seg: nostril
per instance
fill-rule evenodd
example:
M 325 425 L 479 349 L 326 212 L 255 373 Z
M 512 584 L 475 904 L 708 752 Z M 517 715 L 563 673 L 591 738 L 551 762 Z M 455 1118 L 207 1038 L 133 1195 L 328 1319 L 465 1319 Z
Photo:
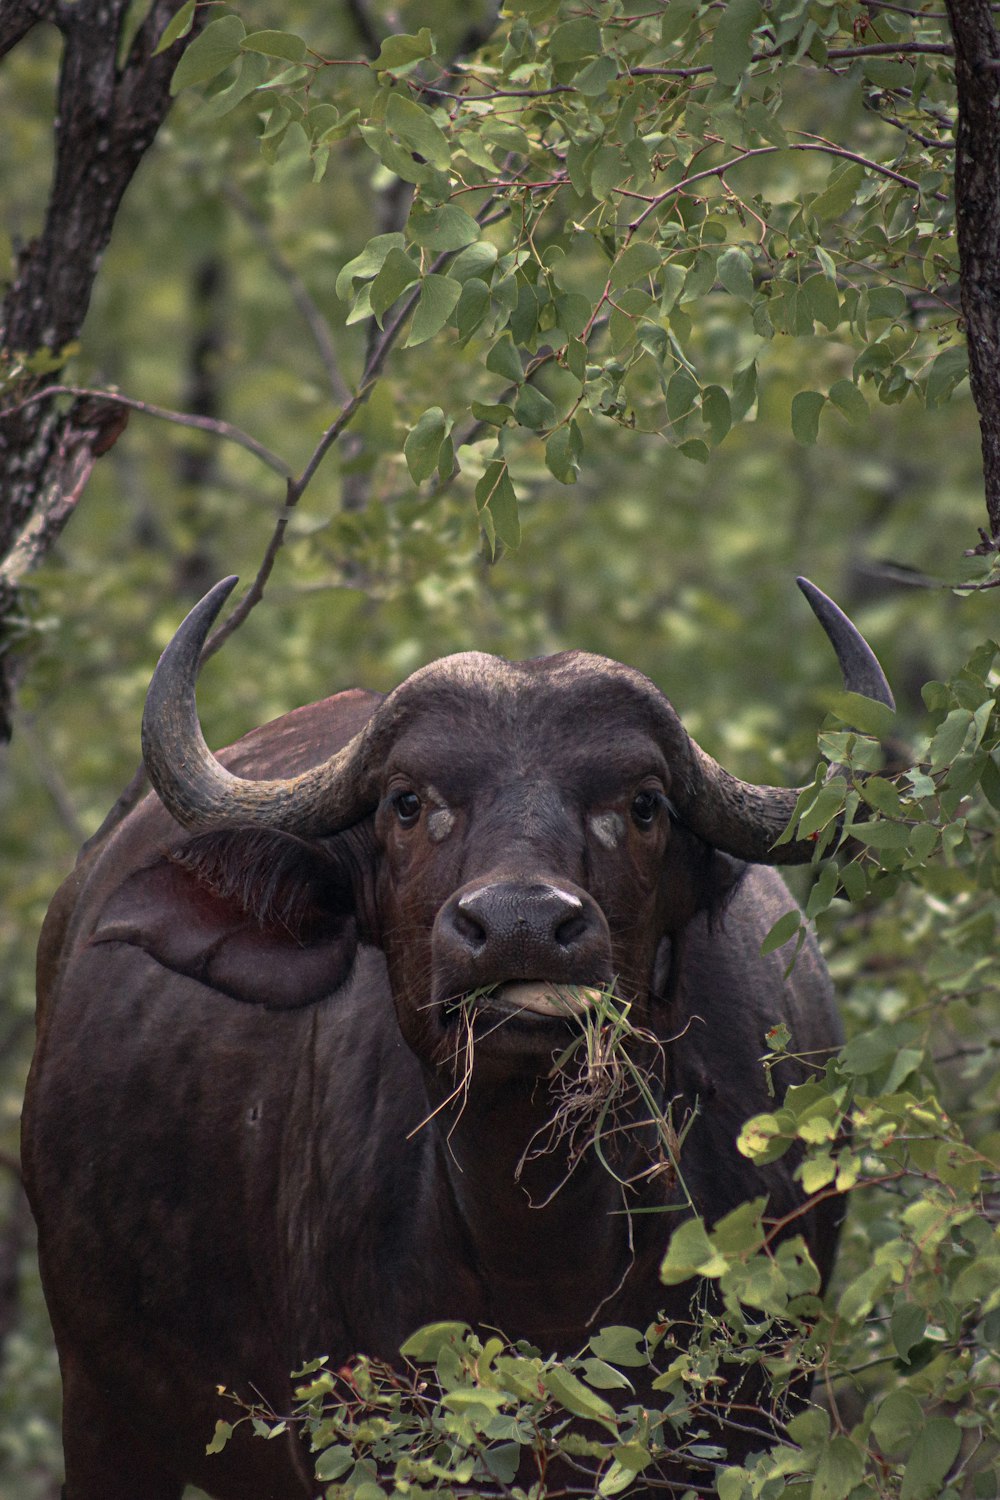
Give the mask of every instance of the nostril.
M 478 918 L 465 901 L 460 901 L 454 911 L 453 926 L 456 933 L 468 947 L 477 950 L 483 947 L 487 940 L 487 929 L 483 922 Z
M 584 914 L 575 912 L 557 926 L 553 935 L 557 943 L 564 948 L 570 947 L 586 934 L 588 923 Z

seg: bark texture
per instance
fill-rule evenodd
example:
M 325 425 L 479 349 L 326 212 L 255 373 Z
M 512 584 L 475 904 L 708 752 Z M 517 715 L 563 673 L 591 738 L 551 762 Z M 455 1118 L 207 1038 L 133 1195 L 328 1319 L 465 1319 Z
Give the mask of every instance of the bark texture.
M 971 388 L 979 416 L 989 530 L 982 532 L 981 552 L 1000 550 L 1000 45 L 993 6 L 986 0 L 945 0 L 955 47 L 957 102 L 955 193 L 962 304 L 969 352 Z
M 121 200 L 170 107 L 169 82 L 183 43 L 158 56 L 152 55 L 159 37 L 177 7 L 177 0 L 155 0 L 122 61 L 118 54 L 130 0 L 0 0 L 0 57 L 39 24 L 56 25 L 64 40 L 57 105 L 53 179 L 42 232 L 22 249 L 0 311 L 0 360 L 8 369 L 42 350 L 58 355 L 80 333 L 101 259 L 110 239 Z M 19 410 L 0 411 L 0 741 L 10 737 L 10 717 L 18 676 L 15 647 L 20 631 L 18 593 L 22 578 L 48 553 L 82 493 L 97 456 L 111 445 L 122 426 L 120 411 L 95 401 L 77 401 L 66 410 L 43 398 Z M 8 390 L 3 406 L 14 409 L 58 378 L 58 367 L 42 375 L 25 375 Z

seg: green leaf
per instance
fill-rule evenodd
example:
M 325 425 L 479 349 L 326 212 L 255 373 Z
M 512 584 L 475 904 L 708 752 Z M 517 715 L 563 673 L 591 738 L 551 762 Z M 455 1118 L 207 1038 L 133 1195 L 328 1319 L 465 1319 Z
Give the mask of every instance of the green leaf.
M 865 1461 L 863 1451 L 846 1436 L 836 1435 L 825 1446 L 820 1457 L 811 1491 L 811 1500 L 845 1500 L 853 1488 L 863 1480 L 865 1469 Z
M 729 86 L 737 84 L 750 62 L 752 51 L 751 39 L 753 30 L 763 18 L 759 0 L 728 0 L 722 11 L 712 40 L 710 57 L 715 74 L 720 83 Z
M 973 713 L 965 708 L 956 708 L 949 713 L 931 740 L 928 752 L 931 766 L 936 769 L 952 763 L 963 748 L 973 721 Z
M 371 285 L 369 294 L 370 308 L 380 327 L 385 312 L 405 290 L 420 279 L 419 265 L 405 252 L 394 246 L 389 252 Z
M 791 423 L 793 435 L 798 443 L 804 446 L 814 445 L 817 439 L 820 414 L 827 399 L 821 392 L 808 390 L 797 393 L 792 402 L 791 413 Z
M 669 0 L 661 16 L 660 31 L 661 43 L 668 43 L 676 40 L 691 26 L 696 15 L 700 21 L 700 14 L 692 7 L 691 0 Z
M 551 1395 L 567 1410 L 580 1417 L 600 1422 L 613 1433 L 617 1433 L 617 1416 L 613 1407 L 564 1367 L 557 1365 L 545 1371 L 542 1376 L 542 1382 Z
M 386 128 L 392 132 L 406 148 L 417 153 L 438 170 L 447 170 L 451 163 L 451 154 L 448 140 L 427 109 L 401 94 L 392 93 L 386 106 L 385 119 Z
M 753 264 L 749 254 L 737 247 L 729 247 L 719 258 L 717 265 L 718 279 L 727 292 L 744 301 L 751 301 L 755 293 L 753 274 Z
M 355 1456 L 352 1448 L 345 1444 L 335 1444 L 322 1452 L 316 1461 L 314 1475 L 317 1480 L 332 1481 L 340 1478 L 353 1468 L 355 1463 Z
M 890 1330 L 893 1343 L 901 1359 L 908 1364 L 911 1350 L 923 1339 L 926 1329 L 926 1314 L 918 1304 L 898 1299 L 890 1320 Z
M 677 1227 L 672 1233 L 666 1255 L 660 1267 L 660 1278 L 667 1285 L 679 1284 L 697 1275 L 713 1278 L 722 1275 L 728 1268 L 729 1262 L 713 1247 L 701 1218 L 693 1217 Z
M 536 430 L 545 430 L 553 427 L 557 419 L 556 410 L 551 401 L 536 386 L 526 383 L 521 387 L 513 408 L 514 416 L 520 425 Z
M 493 1411 L 497 1410 L 507 1401 L 507 1395 L 503 1391 L 487 1389 L 481 1386 L 459 1387 L 447 1392 L 442 1399 L 442 1404 L 454 1411 L 470 1410 L 486 1407 Z
M 760 949 L 761 955 L 765 956 L 778 950 L 797 935 L 802 924 L 802 913 L 796 908 L 785 913 L 771 928 L 761 944 Z
M 872 1424 L 872 1432 L 881 1449 L 890 1457 L 899 1457 L 908 1451 L 915 1437 L 922 1427 L 925 1420 L 923 1410 L 913 1394 L 905 1389 L 892 1392 L 881 1401 Z
M 886 1265 L 875 1265 L 862 1272 L 850 1284 L 841 1295 L 837 1308 L 838 1314 L 849 1322 L 859 1322 L 868 1316 L 877 1301 L 891 1281 L 891 1268 Z
M 759 1164 L 764 1164 L 778 1159 L 788 1150 L 791 1143 L 789 1136 L 776 1116 L 772 1114 L 762 1114 L 753 1117 L 744 1123 L 737 1138 L 737 1148 L 740 1154 Z
M 720 1500 L 741 1500 L 752 1493 L 750 1473 L 743 1467 L 731 1466 L 716 1474 L 716 1490 Z
M 609 143 L 597 146 L 590 160 L 590 170 L 591 190 L 595 198 L 602 201 L 609 197 L 613 188 L 618 185 L 623 175 L 624 169 L 620 151 L 618 147 Z
M 834 862 L 826 864 L 818 880 L 810 892 L 806 906 L 806 918 L 811 921 L 818 915 L 829 908 L 836 894 L 839 881 L 838 870 Z
M 475 495 L 482 520 L 484 511 L 488 514 L 489 523 L 497 538 L 511 548 L 516 548 L 520 540 L 520 528 L 516 495 L 510 478 L 506 460 L 492 460 L 476 486 Z
M 570 62 L 596 56 L 602 51 L 601 29 L 594 20 L 584 17 L 565 21 L 554 29 L 549 42 L 549 54 L 555 62 Z
M 405 242 L 402 233 L 395 232 L 377 236 L 370 240 L 363 250 L 343 267 L 337 277 L 335 287 L 337 297 L 341 300 L 347 300 L 352 294 L 352 284 L 355 279 L 368 280 L 376 276 L 392 249 L 404 249 Z
M 423 209 L 415 206 L 409 217 L 407 228 L 410 236 L 415 243 L 432 250 L 445 251 L 461 250 L 479 239 L 481 231 L 477 221 L 458 206 L 448 203 L 429 209 Z M 454 268 L 450 272 L 454 280 Z
M 968 354 L 967 345 L 964 340 L 961 344 L 950 347 L 938 354 L 930 368 L 925 389 L 925 399 L 929 407 L 934 407 L 948 399 L 955 387 L 968 375 Z
M 837 1162 L 829 1156 L 813 1156 L 803 1162 L 799 1170 L 800 1179 L 804 1190 L 807 1194 L 812 1194 L 827 1186 L 837 1176 Z
M 490 301 L 490 292 L 487 284 L 476 278 L 471 278 L 462 283 L 462 291 L 455 313 L 454 319 L 461 341 L 469 339 L 483 321 L 489 309 Z
M 583 442 L 581 432 L 574 418 L 568 423 L 557 428 L 546 441 L 545 461 L 550 472 L 563 484 L 575 483 L 579 469 L 583 451 Z
M 453 279 L 464 282 L 470 279 L 488 279 L 488 274 L 492 271 L 498 260 L 498 250 L 489 240 L 478 240 L 474 243 L 470 243 L 456 257 L 449 267 L 449 274 Z
M 831 708 L 841 720 L 862 733 L 881 738 L 891 733 L 895 724 L 895 712 L 886 705 L 864 695 L 851 692 L 839 692 L 831 697 Z
M 498 374 L 513 384 L 520 384 L 524 378 L 524 372 L 521 360 L 509 336 L 502 336 L 491 348 L 486 359 L 486 369 L 492 373 Z
M 228 15 L 213 21 L 189 44 L 179 61 L 171 79 L 170 92 L 174 97 L 185 88 L 213 79 L 239 58 L 245 33 L 245 26 L 238 16 Z
M 439 1358 L 441 1350 L 461 1343 L 469 1332 L 469 1326 L 463 1322 L 445 1321 L 425 1325 L 408 1338 L 400 1347 L 400 1352 L 405 1358 L 424 1363 L 433 1363 Z
M 554 304 L 559 326 L 568 339 L 574 339 L 584 332 L 592 316 L 593 308 L 589 299 L 581 294 L 575 293 L 566 293 L 557 297 Z
M 617 1366 L 629 1368 L 646 1366 L 649 1361 L 645 1351 L 643 1335 L 635 1328 L 625 1325 L 609 1325 L 590 1338 L 589 1345 L 592 1352 L 602 1360 Z
M 861 786 L 862 797 L 867 804 L 887 817 L 898 818 L 904 816 L 904 806 L 896 788 L 881 776 L 871 776 Z
M 602 1477 L 597 1488 L 596 1495 L 602 1497 L 614 1496 L 626 1489 L 634 1482 L 636 1475 L 636 1470 L 621 1463 L 616 1459 L 610 1465 Z
M 485 403 L 473 401 L 471 405 L 472 414 L 478 421 L 482 421 L 494 426 L 501 427 L 507 424 L 513 418 L 513 412 L 511 407 L 505 403 Z
M 851 827 L 851 837 L 862 843 L 867 847 L 883 850 L 904 849 L 908 846 L 910 835 L 909 827 L 903 823 L 883 822 L 856 824 Z
M 443 410 L 435 405 L 424 412 L 409 433 L 404 443 L 404 455 L 411 477 L 416 484 L 420 484 L 432 474 L 437 466 L 441 447 L 447 432 L 447 424 Z
M 383 41 L 379 54 L 372 65 L 376 71 L 387 71 L 408 72 L 418 62 L 433 55 L 434 45 L 432 34 L 428 28 L 424 27 L 415 34 L 399 34 L 388 37 Z
M 214 1435 L 205 1449 L 206 1454 L 213 1454 L 222 1452 L 232 1435 L 234 1429 L 232 1425 L 220 1419 L 216 1421 Z
M 195 0 L 186 0 L 164 29 L 154 50 L 153 55 L 158 55 L 166 50 L 176 42 L 188 34 L 193 21 L 195 10 Z
M 432 273 L 423 279 L 418 302 L 404 347 L 413 347 L 427 341 L 441 330 L 457 305 L 462 291 L 461 285 L 448 276 Z
M 583 96 L 597 98 L 605 95 L 618 74 L 618 64 L 614 56 L 602 56 L 596 58 L 577 75 L 576 82 L 577 91 Z
M 840 321 L 840 300 L 835 283 L 822 274 L 817 274 L 806 279 L 801 288 L 801 295 L 812 319 L 830 330 L 836 329 Z
M 418 185 L 426 184 L 432 179 L 434 170 L 410 149 L 399 143 L 384 127 L 361 124 L 358 129 L 361 137 L 388 170 L 405 181 Z
M 766 1197 L 758 1197 L 729 1212 L 713 1226 L 711 1238 L 712 1244 L 723 1255 L 732 1257 L 741 1256 L 760 1247 L 763 1242 L 762 1216 L 767 1203 Z
M 602 1360 L 595 1358 L 587 1358 L 582 1361 L 584 1376 L 587 1384 L 598 1389 L 616 1389 L 633 1390 L 632 1384 L 621 1372 Z
M 867 420 L 870 414 L 867 402 L 859 387 L 850 379 L 844 378 L 831 385 L 828 398 L 852 424 Z
M 904 1475 L 900 1491 L 900 1500 L 927 1500 L 937 1495 L 941 1484 L 958 1455 L 962 1438 L 962 1429 L 952 1418 L 934 1417 L 929 1419 L 916 1438 Z
M 859 163 L 837 164 L 831 172 L 827 187 L 810 205 L 810 212 L 821 223 L 841 217 L 853 204 L 864 175 L 864 169 Z
M 649 275 L 660 268 L 663 258 L 662 251 L 645 241 L 636 241 L 623 251 L 612 267 L 610 275 L 611 286 L 617 290 L 627 287 L 640 279 Z
M 756 401 L 757 395 L 757 366 L 754 362 L 741 370 L 737 371 L 733 378 L 733 387 L 730 405 L 733 424 L 742 421 Z
M 209 119 L 221 119 L 263 84 L 268 74 L 268 63 L 263 55 L 250 53 L 242 56 L 237 74 L 232 83 L 212 95 L 203 106 L 204 116 Z
M 710 430 L 713 446 L 717 446 L 726 436 L 732 427 L 732 419 L 730 401 L 728 395 L 722 387 L 717 385 L 710 385 L 702 392 L 701 405 L 703 419 Z
M 308 55 L 304 39 L 297 34 L 278 30 L 261 30 L 247 34 L 242 43 L 242 50 L 285 59 L 292 62 L 300 62 Z

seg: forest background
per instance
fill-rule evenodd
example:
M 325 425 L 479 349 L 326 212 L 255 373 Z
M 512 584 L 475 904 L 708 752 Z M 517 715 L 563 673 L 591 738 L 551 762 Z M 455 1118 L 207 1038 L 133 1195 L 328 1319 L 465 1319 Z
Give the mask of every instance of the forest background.
M 839 900 L 832 866 L 816 865 L 796 887 L 819 924 L 854 1038 L 851 1102 L 869 1100 L 853 1178 L 839 1136 L 812 1134 L 854 1207 L 833 1306 L 845 1330 L 831 1433 L 798 1436 L 806 1494 L 994 1494 L 997 1347 L 995 1198 L 998 1004 L 993 833 L 999 799 L 996 699 L 995 499 L 986 511 L 977 412 L 969 392 L 955 208 L 956 40 L 966 61 L 966 99 L 997 87 L 992 7 L 798 1 L 513 1 L 503 9 L 430 4 L 93 3 L 0 6 L 0 254 L 8 268 L 3 359 L 2 704 L 11 728 L 0 793 L 0 1495 L 34 1500 L 58 1494 L 58 1383 L 17 1172 L 17 1116 L 32 1040 L 34 942 L 48 899 L 137 767 L 141 703 L 153 664 L 187 606 L 230 571 L 267 591 L 204 672 L 200 697 L 209 740 L 219 745 L 297 704 L 354 683 L 386 689 L 433 656 L 474 647 L 517 658 L 578 645 L 634 664 L 663 686 L 702 745 L 741 777 L 801 785 L 815 763 L 816 724 L 838 707 L 823 748 L 867 764 L 836 698 L 829 649 L 792 586 L 803 572 L 836 597 L 876 646 L 899 700 L 898 735 L 915 746 L 925 771 L 867 793 L 877 820 Z M 136 178 L 84 249 L 71 241 L 73 174 L 93 201 L 108 183 L 96 144 L 146 101 L 169 103 L 167 120 L 143 120 Z M 71 296 L 53 275 L 32 313 L 40 264 L 86 269 Z M 821 847 L 851 784 L 810 814 Z M 103 95 L 85 99 L 86 59 L 102 58 Z M 843 1301 L 863 1269 L 871 1296 Z M 933 1233 L 911 1208 L 937 1204 Z

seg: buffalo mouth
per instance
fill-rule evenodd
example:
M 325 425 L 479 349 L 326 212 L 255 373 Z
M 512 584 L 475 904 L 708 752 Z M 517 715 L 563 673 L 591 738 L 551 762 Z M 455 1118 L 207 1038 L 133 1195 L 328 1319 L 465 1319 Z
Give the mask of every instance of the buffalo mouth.
M 478 999 L 478 1003 L 486 1009 L 526 1020 L 533 1018 L 572 1020 L 586 1016 L 603 996 L 603 989 L 588 985 L 573 985 L 541 979 L 508 981 L 495 986 Z
M 518 979 L 504 981 L 467 993 L 448 1007 L 448 1019 L 453 1022 L 463 1019 L 473 1028 L 478 1043 L 491 1040 L 503 1045 L 505 1041 L 520 1045 L 530 1039 L 556 1041 L 569 1035 L 578 1035 L 606 993 L 606 988 L 590 984 L 574 984 L 543 979 Z

